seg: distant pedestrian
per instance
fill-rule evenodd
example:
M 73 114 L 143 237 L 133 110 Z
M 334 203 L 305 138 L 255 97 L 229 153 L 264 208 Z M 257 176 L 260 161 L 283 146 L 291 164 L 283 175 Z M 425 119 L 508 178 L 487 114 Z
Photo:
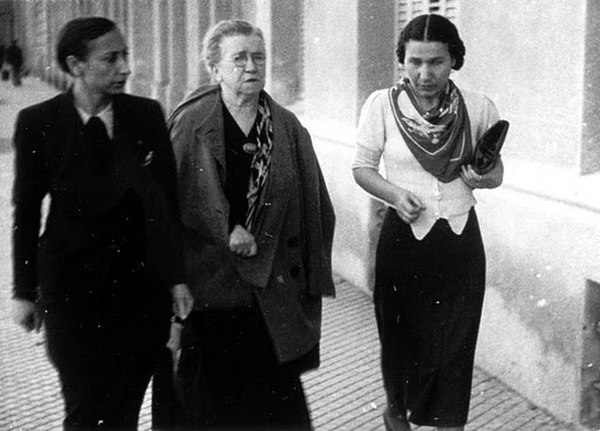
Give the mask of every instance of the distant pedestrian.
M 192 298 L 183 281 L 183 261 L 179 241 L 176 212 L 175 162 L 162 110 L 156 101 L 123 93 L 130 72 L 125 42 L 114 22 L 101 17 L 87 17 L 69 21 L 58 35 L 57 60 L 61 68 L 73 78 L 73 85 L 68 91 L 42 103 L 27 108 L 19 113 L 15 130 L 16 170 L 13 191 L 14 215 L 13 244 L 14 281 L 14 320 L 29 330 L 36 326 L 36 314 L 43 316 L 48 355 L 59 374 L 65 406 L 64 430 L 136 430 L 141 405 L 159 353 L 167 341 L 173 305 L 178 318 L 185 318 L 191 310 Z M 51 202 L 43 233 L 39 235 L 42 215 L 42 202 L 47 195 Z
M 384 420 L 387 431 L 409 431 L 411 423 L 446 430 L 463 430 L 468 418 L 474 355 L 485 289 L 485 255 L 475 209 L 474 188 L 497 188 L 503 180 L 503 166 L 501 160 L 486 174 L 478 174 L 471 164 L 474 143 L 500 118 L 497 109 L 486 96 L 461 90 L 449 79 L 451 71 L 460 69 L 464 60 L 465 48 L 456 28 L 448 19 L 438 15 L 422 15 L 409 22 L 400 35 L 396 52 L 399 63 L 404 66 L 405 76 L 396 86 L 374 92 L 363 105 L 358 128 L 356 157 L 353 166 L 354 178 L 361 187 L 389 205 L 382 227 L 377 250 L 374 301 L 381 345 L 381 365 L 387 400 Z M 385 177 L 379 172 L 380 160 L 385 167 Z
M 5 60 L 9 67 L 11 78 L 14 86 L 21 86 L 21 78 L 22 68 L 24 61 L 23 54 L 21 48 L 17 45 L 17 41 L 15 38 L 11 43 L 6 50 L 5 55 Z
M 10 73 L 9 68 L 6 62 L 5 61 L 6 47 L 3 43 L 1 46 L 0 44 L 0 79 L 3 81 L 8 81 L 10 77 Z

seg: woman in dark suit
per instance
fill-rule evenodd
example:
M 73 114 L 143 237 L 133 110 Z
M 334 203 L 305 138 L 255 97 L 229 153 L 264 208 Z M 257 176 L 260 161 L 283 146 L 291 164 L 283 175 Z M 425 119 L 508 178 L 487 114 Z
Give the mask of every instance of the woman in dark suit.
M 182 208 L 181 217 L 185 230 L 185 253 L 187 280 L 194 293 L 195 309 L 184 325 L 178 372 L 189 422 L 194 429 L 251 429 L 302 430 L 312 428 L 300 377 L 301 372 L 318 366 L 322 296 L 335 294 L 331 273 L 331 251 L 334 223 L 334 214 L 308 132 L 293 114 L 278 104 L 264 91 L 266 54 L 262 31 L 244 20 L 221 21 L 208 32 L 205 41 L 205 62 L 218 85 L 201 87 L 177 108 L 169 120 L 178 173 L 178 194 Z
M 73 79 L 73 85 L 67 92 L 45 102 L 24 109 L 18 116 L 15 133 L 16 163 L 13 197 L 15 211 L 13 240 L 15 320 L 30 330 L 35 324 L 35 315 L 43 315 L 49 357 L 59 373 L 65 405 L 64 429 L 137 429 L 139 410 L 154 367 L 155 356 L 167 340 L 173 295 L 175 314 L 184 318 L 191 307 L 191 297 L 183 281 L 183 268 L 177 233 L 175 194 L 175 163 L 161 108 L 156 101 L 122 94 L 130 71 L 127 64 L 127 48 L 120 32 L 112 21 L 102 18 L 90 17 L 71 20 L 60 32 L 57 47 L 57 62 Z M 40 237 L 42 200 L 50 196 L 50 206 L 43 233 Z

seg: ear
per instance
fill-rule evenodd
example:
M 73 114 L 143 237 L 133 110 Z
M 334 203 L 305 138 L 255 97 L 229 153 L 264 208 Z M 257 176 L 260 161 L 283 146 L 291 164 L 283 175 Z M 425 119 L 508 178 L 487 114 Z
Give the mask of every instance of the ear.
M 221 83 L 222 79 L 221 74 L 220 74 L 218 65 L 213 65 L 211 68 L 211 73 L 215 82 L 220 83 Z
M 82 67 L 81 63 L 83 63 L 73 55 L 69 55 L 66 59 L 66 63 L 72 75 L 76 77 L 81 76 L 82 72 Z

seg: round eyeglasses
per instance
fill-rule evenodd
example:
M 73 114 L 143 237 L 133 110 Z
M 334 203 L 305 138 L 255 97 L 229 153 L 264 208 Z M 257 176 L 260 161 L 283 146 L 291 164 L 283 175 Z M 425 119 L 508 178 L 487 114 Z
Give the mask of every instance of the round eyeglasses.
M 227 60 L 233 63 L 237 67 L 243 67 L 247 64 L 249 57 L 253 63 L 257 66 L 263 66 L 266 62 L 266 55 L 261 52 L 248 53 L 244 51 L 237 54 L 231 59 Z

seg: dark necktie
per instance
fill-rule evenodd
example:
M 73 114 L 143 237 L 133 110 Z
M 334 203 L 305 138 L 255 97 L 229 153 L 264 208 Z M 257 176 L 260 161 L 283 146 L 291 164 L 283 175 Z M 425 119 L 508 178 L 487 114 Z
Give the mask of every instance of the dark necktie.
M 96 161 L 103 167 L 108 162 L 112 155 L 112 151 L 110 143 L 111 142 L 104 124 L 100 118 L 96 116 L 92 116 L 84 127 L 84 135 L 87 142 Z

